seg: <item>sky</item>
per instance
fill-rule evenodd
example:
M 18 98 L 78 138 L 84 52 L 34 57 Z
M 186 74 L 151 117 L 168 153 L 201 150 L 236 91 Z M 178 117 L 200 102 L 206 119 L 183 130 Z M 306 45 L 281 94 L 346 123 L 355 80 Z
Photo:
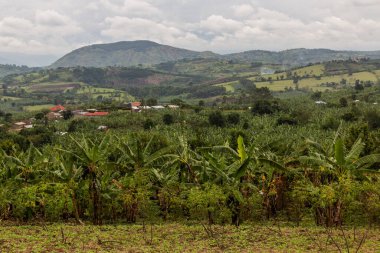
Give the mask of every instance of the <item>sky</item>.
M 380 50 L 380 0 L 175 0 L 27 0 L 0 0 L 0 58 L 22 58 L 26 53 L 31 59 L 35 56 L 36 65 L 44 63 L 85 45 L 134 40 L 149 40 L 168 45 L 199 51 L 209 50 L 218 53 L 229 53 L 257 49 L 278 51 L 293 48 L 326 48 L 344 50 Z

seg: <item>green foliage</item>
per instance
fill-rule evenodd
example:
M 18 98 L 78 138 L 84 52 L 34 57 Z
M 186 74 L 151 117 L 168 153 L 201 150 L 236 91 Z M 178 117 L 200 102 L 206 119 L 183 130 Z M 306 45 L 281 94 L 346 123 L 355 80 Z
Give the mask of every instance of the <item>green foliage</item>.
M 251 110 L 252 113 L 258 115 L 272 114 L 279 110 L 278 104 L 276 101 L 264 100 L 259 100 L 255 102 Z
M 226 121 L 224 115 L 219 111 L 215 111 L 211 113 L 210 113 L 208 118 L 209 122 L 210 125 L 220 127 L 224 127 L 226 123 Z
M 167 125 L 170 125 L 174 123 L 174 119 L 173 115 L 169 114 L 164 114 L 163 117 L 163 123 Z

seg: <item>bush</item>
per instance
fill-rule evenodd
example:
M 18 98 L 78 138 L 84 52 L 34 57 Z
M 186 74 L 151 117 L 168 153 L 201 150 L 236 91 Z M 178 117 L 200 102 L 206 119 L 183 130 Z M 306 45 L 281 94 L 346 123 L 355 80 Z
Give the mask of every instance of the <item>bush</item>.
M 279 109 L 278 106 L 277 102 L 272 102 L 268 100 L 259 100 L 255 102 L 251 110 L 252 113 L 258 115 L 272 114 L 278 110 Z
M 145 120 L 145 121 L 143 126 L 145 130 L 149 130 L 153 128 L 155 125 L 155 124 L 152 119 L 149 119 Z
M 297 120 L 289 115 L 285 115 L 287 116 L 283 116 L 277 119 L 277 125 L 296 125 L 298 124 Z
M 232 113 L 228 115 L 227 116 L 227 122 L 230 124 L 235 125 L 239 124 L 240 120 L 240 115 L 237 113 Z
M 219 111 L 215 111 L 217 112 L 212 112 L 209 116 L 209 121 L 210 125 L 220 127 L 224 127 L 226 122 L 225 118 L 221 112 Z
M 163 121 L 165 125 L 170 125 L 174 123 L 174 119 L 173 115 L 169 114 L 164 114 L 163 117 Z
M 371 129 L 376 129 L 380 128 L 380 113 L 379 113 L 375 110 L 369 110 L 365 115 L 366 121 L 367 121 L 370 128 Z
M 341 107 L 347 107 L 348 105 L 348 100 L 346 98 L 342 97 L 343 98 L 340 98 L 339 102 Z

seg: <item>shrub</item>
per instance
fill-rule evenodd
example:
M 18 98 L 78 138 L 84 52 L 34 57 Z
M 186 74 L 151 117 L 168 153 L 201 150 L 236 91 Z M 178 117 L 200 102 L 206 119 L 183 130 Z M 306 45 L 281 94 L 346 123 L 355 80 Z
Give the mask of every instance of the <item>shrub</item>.
M 285 115 L 287 116 L 281 116 L 281 117 L 277 119 L 277 125 L 296 125 L 298 124 L 297 120 L 289 115 Z
M 227 122 L 230 124 L 235 125 L 239 124 L 240 120 L 240 115 L 237 113 L 232 113 L 228 115 L 227 116 Z
M 224 115 L 219 111 L 214 111 L 216 112 L 212 112 L 209 116 L 209 121 L 210 125 L 220 127 L 224 127 L 226 122 Z
M 170 125 L 174 123 L 174 119 L 173 115 L 169 114 L 164 114 L 163 117 L 163 121 L 165 125 Z
M 255 102 L 251 110 L 252 113 L 258 115 L 272 114 L 278 110 L 278 105 L 276 102 L 272 102 L 268 100 L 259 100 Z
M 146 119 L 143 126 L 145 130 L 149 130 L 153 128 L 155 125 L 155 124 L 152 119 Z

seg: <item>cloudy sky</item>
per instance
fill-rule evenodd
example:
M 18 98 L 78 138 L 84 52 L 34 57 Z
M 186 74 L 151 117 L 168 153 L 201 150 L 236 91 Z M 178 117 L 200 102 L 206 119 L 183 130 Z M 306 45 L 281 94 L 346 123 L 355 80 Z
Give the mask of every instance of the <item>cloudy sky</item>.
M 0 0 L 0 53 L 0 57 L 18 54 L 44 55 L 58 57 L 78 47 L 95 43 L 103 43 L 116 41 L 145 39 L 179 47 L 200 51 L 209 50 L 220 53 L 236 52 L 253 49 L 278 50 L 301 47 L 312 48 L 324 48 L 358 50 L 373 50 L 380 49 L 380 0 L 27 0 Z

